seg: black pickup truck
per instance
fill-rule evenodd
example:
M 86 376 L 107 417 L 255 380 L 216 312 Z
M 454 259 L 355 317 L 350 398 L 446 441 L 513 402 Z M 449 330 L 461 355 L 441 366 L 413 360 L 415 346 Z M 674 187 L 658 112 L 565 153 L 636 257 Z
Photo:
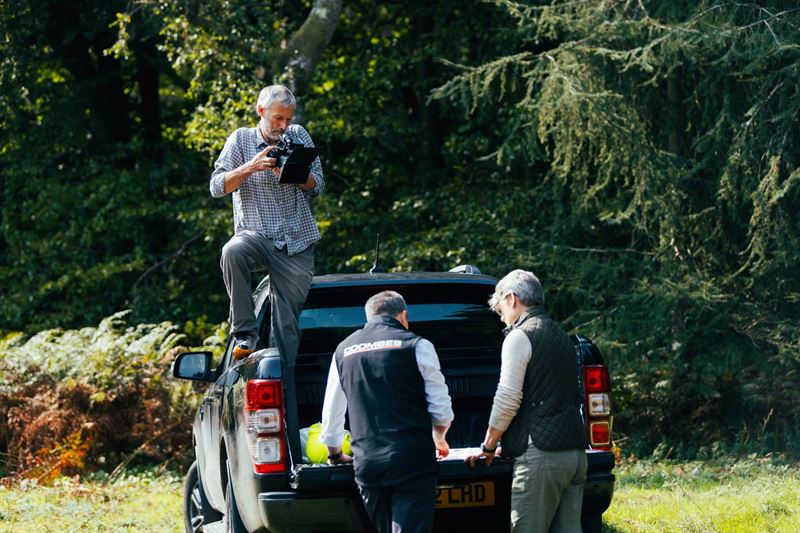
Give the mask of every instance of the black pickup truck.
M 453 272 L 327 275 L 315 277 L 300 318 L 302 338 L 295 368 L 286 368 L 275 348 L 265 348 L 238 362 L 233 360 L 231 345 L 215 367 L 210 352 L 181 353 L 173 363 L 173 376 L 210 383 L 194 422 L 193 433 L 196 460 L 187 477 L 184 502 L 185 531 L 281 532 L 286 531 L 371 531 L 355 485 L 351 465 L 328 466 L 304 462 L 299 430 L 319 421 L 331 356 L 338 343 L 365 323 L 364 304 L 370 296 L 386 288 L 399 292 L 406 299 L 411 330 L 431 341 L 436 348 L 453 403 L 455 419 L 447 437 L 451 449 L 474 447 L 482 443 L 499 374 L 503 324 L 486 306 L 497 280 L 486 275 Z M 513 460 L 500 458 L 490 465 L 471 468 L 458 458 L 439 462 L 435 531 L 507 531 L 510 512 L 510 482 Z M 583 401 L 582 410 L 587 429 L 588 472 L 581 517 L 584 531 L 602 531 L 602 515 L 612 500 L 615 477 L 610 442 L 609 376 L 598 349 L 586 337 L 574 336 L 579 379 L 576 387 Z M 254 291 L 260 339 L 269 339 L 268 278 Z

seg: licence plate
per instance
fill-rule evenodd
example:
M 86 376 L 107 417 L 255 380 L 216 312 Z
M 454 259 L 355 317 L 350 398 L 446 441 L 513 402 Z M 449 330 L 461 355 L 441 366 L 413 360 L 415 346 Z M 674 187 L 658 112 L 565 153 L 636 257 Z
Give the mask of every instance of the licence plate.
M 488 481 L 459 485 L 441 485 L 437 486 L 436 508 L 490 507 L 495 505 L 494 482 Z

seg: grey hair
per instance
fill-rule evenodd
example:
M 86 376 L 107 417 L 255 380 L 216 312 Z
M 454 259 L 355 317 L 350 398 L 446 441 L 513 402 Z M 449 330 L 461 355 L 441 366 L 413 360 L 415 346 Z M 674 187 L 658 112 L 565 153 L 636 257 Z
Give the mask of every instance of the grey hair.
M 276 103 L 285 107 L 296 108 L 296 100 L 291 90 L 284 86 L 280 85 L 271 85 L 262 89 L 259 95 L 257 104 L 268 110 L 272 105 Z
M 398 292 L 386 290 L 376 294 L 369 298 L 365 305 L 365 309 L 367 320 L 371 320 L 375 316 L 384 315 L 396 317 L 406 309 L 406 304 L 404 299 Z
M 540 305 L 544 305 L 545 300 L 543 288 L 539 279 L 531 272 L 519 269 L 511 272 L 501 279 L 496 285 L 494 293 L 488 302 L 491 309 L 494 309 L 499 301 L 508 294 L 512 293 L 517 295 L 523 305 L 527 306 Z

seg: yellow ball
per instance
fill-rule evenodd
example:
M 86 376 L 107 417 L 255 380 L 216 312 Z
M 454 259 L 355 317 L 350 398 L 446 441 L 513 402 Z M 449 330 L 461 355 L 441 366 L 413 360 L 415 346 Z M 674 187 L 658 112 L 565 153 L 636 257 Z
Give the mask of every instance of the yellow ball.
M 311 463 L 327 463 L 328 450 L 326 445 L 320 442 L 321 423 L 316 423 L 310 426 L 306 446 L 306 455 Z M 341 450 L 346 454 L 351 455 L 350 433 L 346 432 Z

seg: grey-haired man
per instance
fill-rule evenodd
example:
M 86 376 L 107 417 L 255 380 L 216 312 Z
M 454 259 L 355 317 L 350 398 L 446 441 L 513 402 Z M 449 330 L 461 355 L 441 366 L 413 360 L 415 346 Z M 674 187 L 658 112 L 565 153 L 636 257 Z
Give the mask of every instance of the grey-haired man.
M 502 439 L 502 456 L 516 457 L 512 481 L 511 516 L 512 531 L 561 532 L 581 531 L 580 517 L 587 466 L 585 449 L 586 439 L 578 405 L 576 359 L 572 343 L 560 326 L 544 312 L 544 289 L 534 273 L 515 269 L 498 282 L 489 304 L 507 326 L 508 333 L 502 347 L 500 377 L 481 454 L 466 458 L 472 466 L 480 458 L 490 465 Z
M 321 164 L 318 157 L 313 163 L 307 181 L 299 185 L 277 183 L 280 174 L 276 159 L 267 156 L 281 137 L 286 134 L 294 143 L 313 147 L 312 139 L 302 126 L 291 124 L 296 106 L 295 97 L 287 87 L 273 85 L 264 88 L 259 94 L 256 111 L 260 119 L 256 127 L 238 129 L 229 136 L 216 162 L 210 181 L 210 192 L 214 198 L 232 195 L 234 227 L 234 235 L 222 249 L 221 268 L 230 300 L 229 320 L 235 340 L 234 359 L 240 359 L 255 351 L 258 341 L 250 272 L 268 269 L 270 276 L 269 296 L 271 307 L 271 344 L 278 347 L 286 365 L 293 368 L 299 343 L 299 316 L 313 276 L 314 264 L 313 244 L 321 237 L 311 211 L 311 201 L 323 191 L 324 183 Z

